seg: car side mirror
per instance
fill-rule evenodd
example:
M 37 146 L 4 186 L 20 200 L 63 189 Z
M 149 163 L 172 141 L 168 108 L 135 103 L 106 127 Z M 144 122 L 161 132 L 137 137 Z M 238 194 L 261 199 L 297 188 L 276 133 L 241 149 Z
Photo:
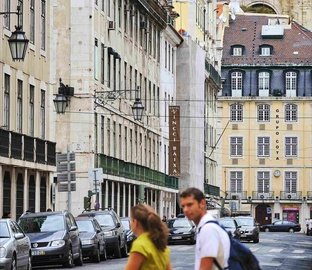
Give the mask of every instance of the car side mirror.
M 240 225 L 236 227 L 239 229 L 242 227 Z
M 121 227 L 121 223 L 119 222 L 117 222 L 116 226 L 117 228 Z
M 78 229 L 77 226 L 71 226 L 69 231 L 74 231 Z
M 19 239 L 20 239 L 24 238 L 24 234 L 22 233 L 15 233 L 14 236 L 14 238 L 18 240 Z
M 99 233 L 102 231 L 99 229 L 97 229 L 96 232 Z

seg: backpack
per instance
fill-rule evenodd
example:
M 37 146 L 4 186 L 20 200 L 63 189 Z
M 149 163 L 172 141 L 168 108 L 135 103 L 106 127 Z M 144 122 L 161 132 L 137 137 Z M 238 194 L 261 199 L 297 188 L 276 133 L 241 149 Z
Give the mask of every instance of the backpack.
M 210 223 L 214 223 L 218 225 L 229 235 L 230 241 L 230 253 L 228 261 L 228 268 L 224 268 L 226 269 L 231 270 L 261 270 L 258 260 L 249 248 L 241 243 L 230 235 L 228 233 L 217 221 L 213 220 L 209 220 L 204 224 Z M 222 268 L 215 258 L 214 259 L 214 264 L 219 268 L 217 269 L 222 270 Z

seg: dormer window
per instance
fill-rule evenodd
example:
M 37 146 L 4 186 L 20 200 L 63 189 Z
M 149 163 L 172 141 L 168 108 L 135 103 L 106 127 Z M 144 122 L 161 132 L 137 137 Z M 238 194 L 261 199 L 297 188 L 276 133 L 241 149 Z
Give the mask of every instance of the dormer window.
M 240 45 L 233 45 L 235 46 L 231 46 L 231 54 L 234 56 L 242 56 L 244 53 L 244 46 Z
M 261 45 L 260 48 L 260 56 L 268 56 L 272 55 L 272 53 L 273 47 L 269 45 Z

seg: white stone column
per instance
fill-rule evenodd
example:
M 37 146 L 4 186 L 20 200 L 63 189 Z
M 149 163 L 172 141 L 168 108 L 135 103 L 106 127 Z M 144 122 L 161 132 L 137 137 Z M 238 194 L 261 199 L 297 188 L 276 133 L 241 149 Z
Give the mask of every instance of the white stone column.
M 129 184 L 128 189 L 128 211 L 127 216 L 130 216 L 131 204 L 131 184 Z
M 16 171 L 15 167 L 12 167 L 11 172 L 11 200 L 10 204 L 11 214 L 12 219 L 16 220 Z
M 115 205 L 114 204 L 115 188 L 115 182 L 112 182 L 112 189 L 111 194 L 112 192 L 111 201 L 112 199 L 111 204 L 111 206 L 114 210 Z
M 108 179 L 105 183 L 106 186 L 105 191 L 105 196 L 104 201 L 105 199 L 104 206 L 101 207 L 106 208 L 108 205 Z
M 24 194 L 23 199 L 24 197 L 23 204 L 23 212 L 26 212 L 29 208 L 29 185 L 28 174 L 28 170 L 26 167 L 24 170 L 24 185 L 23 190 Z
M 116 214 L 117 212 L 120 217 L 122 213 L 119 212 L 120 208 L 120 195 L 121 197 L 120 190 L 120 182 L 116 182 L 117 184 L 117 206 L 115 210 L 116 210 Z
M 134 200 L 134 205 L 138 204 L 137 203 L 136 192 L 137 187 L 135 184 L 134 186 L 133 195 L 132 193 Z M 129 206 L 132 207 L 132 205 Z
M 39 212 L 40 210 L 40 175 L 39 171 L 36 171 L 35 174 L 35 212 Z
M 122 193 L 123 198 L 122 213 L 123 216 L 126 216 L 127 213 L 125 213 L 125 208 L 126 202 L 125 201 L 126 195 L 125 197 L 126 193 L 125 189 L 125 185 L 123 182 L 122 186 L 123 184 L 123 195 Z
M 163 217 L 164 213 L 164 191 L 160 190 L 159 193 L 159 214 L 161 218 Z
M 3 213 L 3 174 L 2 165 L 0 165 L 0 218 L 2 217 Z

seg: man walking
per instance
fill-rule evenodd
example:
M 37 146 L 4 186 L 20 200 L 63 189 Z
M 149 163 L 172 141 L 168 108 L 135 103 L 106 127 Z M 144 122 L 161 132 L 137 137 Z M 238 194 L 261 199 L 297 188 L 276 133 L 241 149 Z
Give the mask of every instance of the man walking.
M 216 220 L 211 215 L 207 213 L 206 206 L 206 201 L 203 192 L 196 188 L 188 188 L 180 194 L 180 203 L 184 213 L 187 218 L 194 221 L 197 226 L 197 234 L 195 256 L 195 270 L 218 270 L 217 263 L 222 269 L 228 267 L 228 261 L 230 250 L 230 242 L 229 237 L 225 231 L 218 225 L 213 223 L 206 223 L 210 220 Z

